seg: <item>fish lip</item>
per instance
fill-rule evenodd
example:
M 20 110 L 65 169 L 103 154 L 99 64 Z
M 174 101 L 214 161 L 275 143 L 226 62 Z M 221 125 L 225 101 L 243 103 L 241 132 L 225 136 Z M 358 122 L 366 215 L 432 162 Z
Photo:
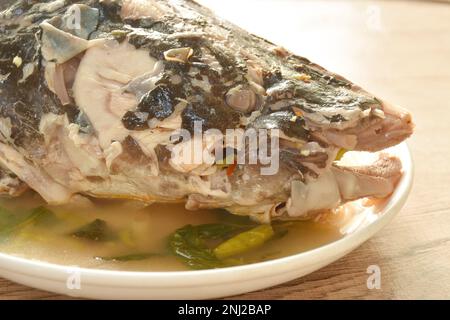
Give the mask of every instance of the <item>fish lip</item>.
M 411 136 L 413 132 L 414 125 L 411 124 L 404 128 L 393 129 L 396 127 L 384 126 L 374 126 L 379 128 L 373 130 L 376 132 L 371 135 L 371 141 L 367 141 L 367 138 L 358 137 L 358 143 L 353 150 L 356 151 L 363 151 L 374 152 L 381 151 L 387 148 L 392 147 L 402 142 Z
M 408 138 L 413 134 L 415 126 L 413 122 L 411 113 L 407 110 L 401 107 L 382 101 L 381 104 L 381 109 L 385 115 L 382 118 L 374 119 L 372 123 L 360 129 L 356 128 L 351 130 L 357 137 L 358 142 L 354 150 L 357 151 L 363 151 L 376 152 L 396 145 L 402 142 Z

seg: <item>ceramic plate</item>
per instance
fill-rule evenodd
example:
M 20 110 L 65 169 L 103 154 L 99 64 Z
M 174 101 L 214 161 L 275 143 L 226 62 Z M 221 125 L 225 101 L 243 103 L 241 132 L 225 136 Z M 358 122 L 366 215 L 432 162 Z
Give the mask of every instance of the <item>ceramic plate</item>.
M 340 228 L 345 235 L 340 239 L 315 249 L 280 259 L 248 265 L 229 268 L 200 271 L 162 272 L 137 272 L 111 271 L 92 269 L 75 269 L 71 267 L 16 257 L 0 253 L 0 276 L 10 280 L 27 286 L 62 294 L 79 297 L 103 299 L 196 299 L 217 298 L 241 294 L 270 287 L 301 277 L 319 269 L 337 260 L 355 249 L 381 229 L 399 212 L 406 200 L 412 184 L 413 176 L 413 165 L 408 146 L 404 143 L 396 147 L 389 149 L 389 153 L 395 154 L 402 160 L 404 173 L 394 193 L 385 201 L 375 207 L 365 207 L 355 203 L 356 213 Z M 78 279 L 80 285 L 77 289 Z

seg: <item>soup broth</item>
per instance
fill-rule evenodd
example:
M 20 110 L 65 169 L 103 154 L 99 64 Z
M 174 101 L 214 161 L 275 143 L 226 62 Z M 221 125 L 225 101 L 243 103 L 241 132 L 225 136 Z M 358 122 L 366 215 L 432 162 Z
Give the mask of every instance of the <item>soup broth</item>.
M 156 204 L 145 207 L 141 204 L 133 202 L 107 201 L 94 200 L 90 203 L 58 207 L 47 207 L 36 194 L 31 193 L 19 199 L 2 200 L 0 206 L 0 252 L 31 259 L 71 266 L 115 270 L 140 271 L 174 271 L 191 270 L 192 266 L 175 254 L 168 244 L 171 236 L 177 230 L 188 225 L 198 226 L 208 224 L 240 225 L 254 228 L 254 223 L 245 217 L 236 217 L 222 210 L 187 211 L 182 204 Z M 283 223 L 281 232 L 259 246 L 234 256 L 232 265 L 253 263 L 287 256 L 316 248 L 341 238 L 342 234 L 336 224 L 307 221 Z M 33 215 L 32 208 L 39 208 L 43 211 Z

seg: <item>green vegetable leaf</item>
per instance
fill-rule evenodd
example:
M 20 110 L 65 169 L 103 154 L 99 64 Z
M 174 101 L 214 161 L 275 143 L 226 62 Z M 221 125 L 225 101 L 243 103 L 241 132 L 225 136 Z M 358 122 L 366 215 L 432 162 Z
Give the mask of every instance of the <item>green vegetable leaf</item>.
M 40 207 L 24 213 L 18 213 L 16 214 L 2 208 L 0 210 L 0 237 L 5 237 L 9 236 L 15 232 L 27 226 L 31 225 L 35 223 L 39 220 L 45 217 L 49 216 L 53 214 L 51 211 L 44 207 Z
M 183 261 L 190 267 L 194 269 L 200 269 L 219 268 L 243 263 L 243 259 L 236 259 L 235 256 L 247 252 L 260 246 L 275 237 L 276 233 L 270 225 L 263 225 L 257 226 L 246 224 L 207 224 L 196 226 L 189 225 L 177 230 L 169 239 L 169 245 L 171 252 Z M 209 243 L 220 241 L 218 245 L 212 247 Z
M 186 263 L 190 267 L 194 269 L 203 269 L 218 268 L 228 266 L 227 262 L 219 260 L 214 254 L 212 249 L 207 246 L 207 241 L 216 240 L 224 240 L 243 229 L 241 226 L 222 224 L 208 224 L 196 226 L 189 225 L 177 230 L 169 239 L 169 245 L 171 252 Z
M 97 219 L 92 222 L 80 228 L 72 233 L 70 234 L 74 237 L 93 241 L 103 242 L 113 240 L 117 238 L 117 235 L 109 227 L 105 220 Z
M 269 240 L 274 236 L 274 232 L 273 228 L 269 225 L 261 225 L 252 229 L 241 233 L 219 245 L 213 252 L 216 257 L 221 260 L 224 259 L 241 254 L 261 246 Z

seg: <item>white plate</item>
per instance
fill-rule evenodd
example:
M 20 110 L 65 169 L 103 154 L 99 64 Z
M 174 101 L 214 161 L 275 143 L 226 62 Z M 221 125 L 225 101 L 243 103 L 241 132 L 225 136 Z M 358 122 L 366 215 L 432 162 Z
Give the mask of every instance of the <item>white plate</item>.
M 399 211 L 407 199 L 413 181 L 413 165 L 408 146 L 404 143 L 393 148 L 388 151 L 399 156 L 403 163 L 404 174 L 395 191 L 376 213 L 371 209 L 362 210 L 346 226 L 347 233 L 343 238 L 313 250 L 283 258 L 265 262 L 229 268 L 200 271 L 166 272 L 132 272 L 89 269 L 75 269 L 60 265 L 20 258 L 0 253 L 0 276 L 24 285 L 57 293 L 80 297 L 104 299 L 201 299 L 222 297 L 240 294 L 270 287 L 301 277 L 319 269 L 337 260 L 356 248 L 385 226 Z M 76 286 L 79 278 L 80 289 L 68 289 L 67 281 Z

